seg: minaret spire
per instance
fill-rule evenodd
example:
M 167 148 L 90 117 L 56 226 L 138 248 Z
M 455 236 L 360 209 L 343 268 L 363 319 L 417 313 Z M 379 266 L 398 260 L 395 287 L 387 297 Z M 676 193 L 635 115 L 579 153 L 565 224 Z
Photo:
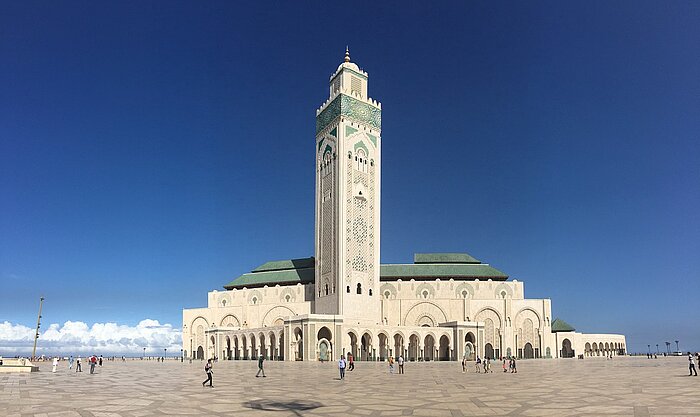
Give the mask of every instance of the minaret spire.
M 350 57 L 349 50 L 348 46 L 346 46 L 346 50 L 345 55 L 344 62 L 350 62 Z

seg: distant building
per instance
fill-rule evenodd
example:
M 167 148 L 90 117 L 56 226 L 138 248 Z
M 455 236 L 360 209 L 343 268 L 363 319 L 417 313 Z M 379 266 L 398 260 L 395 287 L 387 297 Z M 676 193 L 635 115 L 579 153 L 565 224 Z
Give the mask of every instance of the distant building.
M 367 96 L 368 74 L 351 62 L 347 51 L 345 59 L 330 78 L 330 97 L 316 112 L 316 198 L 315 257 L 266 263 L 224 285 L 225 290 L 209 292 L 207 308 L 183 309 L 183 348 L 185 356 L 197 358 L 248 359 L 262 355 L 275 360 L 336 360 L 343 354 L 352 353 L 357 360 L 381 360 L 401 354 L 409 360 L 460 360 L 464 358 L 514 356 L 522 358 L 624 355 L 626 344 L 624 335 L 579 333 L 562 320 L 551 320 L 551 301 L 547 299 L 525 299 L 523 282 L 508 279 L 508 275 L 464 253 L 415 253 L 413 264 L 380 264 L 381 104 Z

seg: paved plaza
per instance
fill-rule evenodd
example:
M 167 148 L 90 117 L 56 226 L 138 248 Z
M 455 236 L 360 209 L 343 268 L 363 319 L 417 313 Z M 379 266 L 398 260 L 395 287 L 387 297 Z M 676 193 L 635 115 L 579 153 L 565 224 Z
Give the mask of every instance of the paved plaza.
M 1 374 L 0 416 L 17 417 L 121 417 L 206 415 L 211 416 L 342 416 L 353 415 L 376 416 L 486 416 L 509 415 L 538 416 L 700 416 L 700 377 L 687 377 L 687 359 L 682 357 L 655 359 L 618 357 L 610 361 L 602 359 L 519 360 L 517 374 L 504 374 L 498 363 L 493 365 L 493 374 L 476 374 L 472 366 L 465 375 L 458 362 L 407 363 L 405 375 L 389 375 L 385 364 L 360 362 L 344 381 L 339 381 L 335 363 L 302 362 L 266 362 L 267 378 L 255 378 L 256 364 L 253 360 L 215 363 L 214 388 L 203 388 L 201 383 L 205 378 L 202 362 L 191 363 L 145 361 L 107 362 L 91 376 L 87 366 L 81 374 L 67 370 L 67 362 L 62 362 L 59 373 L 52 374 L 50 362 L 40 364 L 41 372 L 30 374 Z

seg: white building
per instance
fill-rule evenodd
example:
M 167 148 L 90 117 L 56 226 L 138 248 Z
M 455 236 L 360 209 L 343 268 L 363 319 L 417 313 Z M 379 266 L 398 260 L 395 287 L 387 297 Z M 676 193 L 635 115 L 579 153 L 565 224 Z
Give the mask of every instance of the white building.
M 316 111 L 316 198 L 315 257 L 266 263 L 223 286 L 227 290 L 209 292 L 207 308 L 183 309 L 183 348 L 185 356 L 198 358 L 251 359 L 261 354 L 275 360 L 336 360 L 343 354 L 352 353 L 357 360 L 380 360 L 401 354 L 409 360 L 459 360 L 463 358 L 513 356 L 524 358 L 618 355 L 626 351 L 624 335 L 602 334 L 590 335 L 578 333 L 564 321 L 551 319 L 551 301 L 547 299 L 525 299 L 523 282 L 509 280 L 505 273 L 464 253 L 415 254 L 413 264 L 380 265 L 381 135 L 381 105 L 367 95 L 368 74 L 351 62 L 347 51 L 345 60 L 330 78 L 329 99 Z

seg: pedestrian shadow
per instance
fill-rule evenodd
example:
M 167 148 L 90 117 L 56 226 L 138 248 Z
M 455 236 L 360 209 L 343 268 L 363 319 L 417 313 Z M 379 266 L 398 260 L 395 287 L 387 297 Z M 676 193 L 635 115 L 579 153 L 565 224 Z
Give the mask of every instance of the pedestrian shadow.
M 245 407 L 256 410 L 273 411 L 290 411 L 296 415 L 302 415 L 298 412 L 312 410 L 318 408 L 323 407 L 323 404 L 313 401 L 300 400 L 286 401 L 269 400 L 261 399 L 263 400 L 248 401 L 242 404 Z

